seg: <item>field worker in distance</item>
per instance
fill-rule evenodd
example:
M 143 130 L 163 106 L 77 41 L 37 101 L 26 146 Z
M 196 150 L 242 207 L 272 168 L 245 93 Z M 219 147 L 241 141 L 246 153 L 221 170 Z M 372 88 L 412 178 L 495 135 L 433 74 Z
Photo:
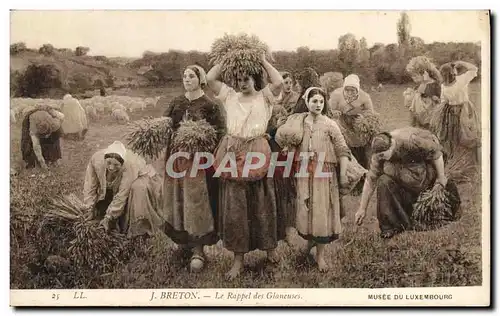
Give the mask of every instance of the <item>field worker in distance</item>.
M 279 72 L 268 62 L 264 53 L 261 57 L 262 70 L 258 72 L 247 69 L 239 69 L 245 73 L 239 75 L 237 83 L 240 92 L 236 92 L 233 88 L 218 80 L 221 74 L 221 65 L 217 64 L 209 72 L 207 76 L 208 85 L 222 102 L 226 113 L 226 124 L 227 132 L 216 150 L 215 159 L 215 166 L 227 166 L 227 162 L 221 163 L 224 157 L 228 157 L 227 153 L 234 154 L 235 163 L 237 167 L 236 174 L 230 172 L 221 174 L 220 183 L 220 203 L 221 207 L 219 229 L 225 248 L 234 252 L 234 264 L 226 275 L 226 279 L 233 279 L 240 275 L 243 268 L 243 261 L 245 253 L 258 249 L 266 251 L 268 260 L 276 263 L 279 259 L 275 249 L 278 244 L 276 203 L 273 179 L 267 177 L 271 153 L 266 132 L 275 101 L 272 91 L 276 90 L 281 87 L 283 79 Z M 246 176 L 243 173 L 246 154 L 250 152 L 255 152 L 263 154 L 266 160 L 262 167 L 250 170 Z M 264 86 L 264 71 L 269 75 L 271 83 Z
M 309 253 L 313 246 L 317 246 L 316 260 L 320 271 L 325 271 L 329 268 L 324 256 L 325 246 L 338 238 L 341 231 L 341 218 L 345 215 L 341 208 L 339 187 L 346 186 L 348 181 L 346 174 L 347 163 L 352 155 L 336 122 L 325 115 L 328 111 L 326 94 L 322 89 L 314 87 L 307 89 L 303 97 L 309 109 L 308 113 L 293 114 L 282 127 L 277 130 L 276 141 L 287 151 L 315 153 L 308 163 L 310 174 L 306 177 L 297 177 L 297 201 L 296 228 L 300 236 L 308 241 L 309 246 L 307 252 Z M 297 138 L 302 140 L 298 148 L 287 148 L 283 133 L 285 129 L 296 132 Z M 332 174 L 327 177 L 319 177 L 316 171 L 316 165 L 323 163 L 323 172 Z M 300 157 L 296 156 L 294 162 L 299 163 Z M 320 154 L 324 154 L 324 158 L 320 158 Z M 340 185 L 338 179 L 340 175 Z
M 48 168 L 47 164 L 58 164 L 62 158 L 60 141 L 61 133 L 61 125 L 64 120 L 64 115 L 48 106 L 35 106 L 34 108 L 27 110 L 22 123 L 21 146 L 22 158 L 26 164 L 26 168 L 40 167 L 44 169 Z
M 295 206 L 296 194 L 295 179 L 292 177 L 284 177 L 285 166 L 276 166 L 272 175 L 274 181 L 274 185 L 276 197 L 277 214 L 278 224 L 278 240 L 284 239 L 288 245 L 292 245 L 292 235 L 295 224 Z M 293 114 L 294 109 L 299 97 L 298 93 L 292 90 L 293 78 L 289 72 L 281 73 L 283 80 L 283 86 L 273 108 L 273 113 L 268 124 L 269 143 L 273 154 L 278 155 L 277 160 L 280 162 L 287 162 L 287 155 L 282 153 L 282 148 L 276 143 L 275 136 L 278 127 L 284 123 L 289 115 Z
M 347 143 L 353 155 L 356 159 L 364 168 L 368 168 L 370 152 L 370 143 L 362 139 L 354 130 L 354 121 L 359 115 L 375 113 L 370 95 L 361 89 L 359 76 L 351 74 L 344 79 L 343 87 L 337 89 L 332 92 L 328 100 L 330 113 L 328 115 L 337 121 L 341 129 Z M 362 181 L 356 189 L 358 194 L 362 188 Z
M 416 201 L 420 193 L 436 184 L 441 184 L 446 187 L 448 181 L 444 172 L 444 164 L 441 146 L 437 137 L 428 130 L 411 127 L 406 127 L 379 134 L 372 140 L 372 155 L 370 169 L 365 181 L 359 209 L 355 215 L 356 223 L 361 225 L 366 215 L 366 211 L 373 192 L 377 189 L 377 216 L 382 238 L 391 238 L 396 234 L 412 228 L 412 221 L 413 205 Z
M 147 165 L 144 159 L 126 148 L 121 142 L 115 141 L 106 148 L 98 151 L 92 155 L 86 169 L 83 194 L 83 201 L 88 208 L 90 217 L 101 221 L 100 223 L 106 230 L 115 229 L 131 238 L 139 236 L 151 236 L 163 228 L 164 221 L 157 211 L 161 208 L 161 178 L 151 165 Z
M 290 72 L 283 72 L 281 73 L 283 80 L 283 86 L 281 92 L 277 98 L 276 103 L 281 106 L 286 110 L 287 114 L 292 114 L 294 110 L 296 104 L 300 97 L 299 93 L 293 91 L 292 86 L 293 88 L 294 78 Z
M 177 172 L 186 171 L 186 176 L 179 178 L 174 178 L 165 173 L 163 189 L 164 196 L 162 213 L 166 220 L 166 234 L 176 243 L 191 252 L 190 268 L 191 272 L 198 272 L 203 268 L 206 257 L 203 250 L 203 245 L 212 245 L 218 242 L 217 233 L 218 181 L 213 175 L 215 170 L 211 167 L 201 171 L 194 177 L 190 176 L 194 153 L 189 153 L 192 155 L 190 159 L 176 158 L 174 168 Z M 195 121 L 206 120 L 217 132 L 217 139 L 220 140 L 224 133 L 223 117 L 219 110 L 219 106 L 205 95 L 203 89 L 206 85 L 206 72 L 201 66 L 191 65 L 184 70 L 183 79 L 183 84 L 186 92 L 172 100 L 165 110 L 164 115 L 171 118 L 174 132 L 178 131 L 182 120 L 187 119 Z M 166 159 L 177 152 L 170 144 L 166 149 Z M 205 159 L 200 163 L 206 163 Z
M 74 98 L 69 94 L 66 94 L 63 98 L 63 103 L 60 111 L 64 114 L 65 118 L 62 124 L 62 129 L 63 137 L 65 138 L 77 140 L 83 140 L 88 130 L 88 123 L 86 113 L 84 109 L 80 104 L 78 100 Z
M 308 88 L 313 87 L 317 87 L 321 86 L 318 73 L 311 67 L 307 67 L 300 72 L 296 79 L 296 88 L 299 93 L 299 95 L 303 95 Z M 303 98 L 299 97 L 294 109 L 293 113 L 308 113 L 308 107 Z
M 444 64 L 440 70 L 443 77 L 443 82 L 441 90 L 441 104 L 431 121 L 432 130 L 439 138 L 444 148 L 446 159 L 452 154 L 460 150 L 472 151 L 476 162 L 480 162 L 480 148 L 481 144 L 480 125 L 475 106 L 469 99 L 468 85 L 477 75 L 478 68 L 471 63 L 460 61 L 452 63 Z M 458 68 L 465 69 L 462 74 L 458 75 Z
M 411 113 L 411 126 L 429 129 L 430 127 L 430 119 L 435 108 L 439 104 L 441 93 L 441 83 L 442 79 L 438 70 L 426 56 L 419 56 L 418 57 L 412 58 L 406 67 L 406 71 L 410 74 L 413 80 L 418 86 L 413 89 L 409 88 L 404 94 Z

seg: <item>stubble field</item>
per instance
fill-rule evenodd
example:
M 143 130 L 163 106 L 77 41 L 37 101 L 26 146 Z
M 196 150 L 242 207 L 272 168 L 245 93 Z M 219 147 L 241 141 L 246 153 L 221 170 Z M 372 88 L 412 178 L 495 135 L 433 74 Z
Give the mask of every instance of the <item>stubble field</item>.
M 331 269 L 326 273 L 318 272 L 312 259 L 304 254 L 306 244 L 299 236 L 295 236 L 292 248 L 281 241 L 278 249 L 282 261 L 274 265 L 267 263 L 265 253 L 257 250 L 245 256 L 245 271 L 239 279 L 229 282 L 224 281 L 224 274 L 231 266 L 232 254 L 224 249 L 221 244 L 204 248 L 209 260 L 201 274 L 190 274 L 188 268 L 189 260 L 175 244 L 164 235 L 155 236 L 145 243 L 136 245 L 136 250 L 129 259 L 108 273 L 100 274 L 83 266 L 71 266 L 68 271 L 48 271 L 43 264 L 48 255 L 64 255 L 68 241 L 58 234 L 57 229 L 43 233 L 37 232 L 40 224 L 40 216 L 46 211 L 49 199 L 59 193 L 75 193 L 81 197 L 86 164 L 93 153 L 116 140 L 124 140 L 126 126 L 112 122 L 109 117 L 91 123 L 85 142 L 63 141 L 63 164 L 59 167 L 53 167 L 47 172 L 36 170 L 19 170 L 18 174 L 11 177 L 11 214 L 24 214 L 25 220 L 11 220 L 10 281 L 11 289 L 78 288 L 241 288 L 360 288 L 481 285 L 482 281 L 481 254 L 481 182 L 479 176 L 473 182 L 459 186 L 462 202 L 462 216 L 460 220 L 439 230 L 419 233 L 407 232 L 387 241 L 379 239 L 374 197 L 370 203 L 368 215 L 363 226 L 358 227 L 352 222 L 359 203 L 359 197 L 348 196 L 343 199 L 347 212 L 343 225 L 344 230 L 341 239 L 327 246 L 327 256 Z M 408 112 L 403 103 L 403 86 L 386 86 L 383 91 L 371 92 L 375 109 L 382 115 L 387 130 L 408 125 Z M 11 124 L 11 167 L 17 167 L 21 158 L 20 151 L 20 124 Z M 160 116 L 164 109 L 150 108 L 130 115 L 132 120 L 147 116 Z M 481 103 L 479 84 L 473 84 L 470 88 L 471 97 L 478 110 Z M 179 89 L 167 89 L 161 93 L 173 97 L 183 92 Z M 134 95 L 150 96 L 158 91 L 132 91 Z

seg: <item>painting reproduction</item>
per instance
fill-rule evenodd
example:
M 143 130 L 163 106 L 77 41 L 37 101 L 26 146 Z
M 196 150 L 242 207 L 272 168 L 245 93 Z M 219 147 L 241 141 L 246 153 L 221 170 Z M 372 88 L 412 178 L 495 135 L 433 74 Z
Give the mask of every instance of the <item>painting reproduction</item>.
M 10 306 L 490 306 L 490 11 L 127 11 L 121 10 L 65 11 L 10 10 Z

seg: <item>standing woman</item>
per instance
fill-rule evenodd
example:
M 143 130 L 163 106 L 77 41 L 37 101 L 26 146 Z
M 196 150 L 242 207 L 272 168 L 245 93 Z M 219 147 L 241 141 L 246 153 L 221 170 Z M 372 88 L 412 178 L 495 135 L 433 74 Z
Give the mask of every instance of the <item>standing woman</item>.
M 317 87 L 321 86 L 319 76 L 317 72 L 312 68 L 308 67 L 304 69 L 299 75 L 297 79 L 297 89 L 300 95 L 303 95 L 308 88 L 313 87 Z M 295 107 L 294 113 L 306 113 L 309 111 L 306 103 L 303 98 L 299 98 Z
M 353 155 L 360 165 L 367 169 L 369 164 L 371 144 L 371 140 L 364 137 L 357 132 L 355 126 L 355 120 L 361 115 L 370 115 L 375 114 L 372 102 L 370 95 L 361 89 L 359 77 L 355 74 L 351 74 L 346 77 L 344 81 L 343 87 L 337 89 L 332 92 L 329 101 L 330 112 L 332 117 L 337 120 L 347 143 Z M 362 189 L 362 181 L 360 181 L 355 189 L 358 194 Z
M 52 163 L 57 164 L 62 157 L 60 141 L 61 133 L 61 125 L 64 120 L 63 114 L 47 106 L 39 106 L 26 112 L 22 125 L 21 145 L 22 157 L 26 164 L 26 168 L 33 168 L 38 166 L 47 170 L 47 165 Z
M 430 119 L 435 108 L 439 103 L 441 92 L 441 84 L 442 78 L 440 73 L 427 57 L 423 56 L 419 56 L 411 59 L 406 68 L 406 70 L 411 76 L 413 80 L 417 85 L 414 89 L 407 90 L 404 94 L 408 101 L 408 105 L 411 113 L 411 126 L 427 129 L 430 129 Z
M 166 220 L 166 234 L 176 243 L 192 250 L 192 255 L 190 265 L 191 271 L 196 272 L 202 269 L 206 258 L 203 251 L 203 245 L 211 245 L 217 243 L 216 219 L 218 195 L 218 180 L 213 177 L 213 169 L 200 171 L 195 177 L 190 177 L 190 169 L 194 161 L 192 156 L 190 159 L 179 158 L 175 160 L 173 168 L 178 172 L 186 170 L 186 176 L 179 178 L 172 177 L 169 173 L 165 173 L 163 192 L 164 197 L 163 210 Z M 191 65 L 186 68 L 183 74 L 183 82 L 186 92 L 172 100 L 163 115 L 171 118 L 174 133 L 178 129 L 182 120 L 187 119 L 194 121 L 205 120 L 218 131 L 218 139 L 222 137 L 224 128 L 219 106 L 206 96 L 203 89 L 206 85 L 206 74 L 203 68 L 197 65 Z M 175 153 L 171 145 L 168 145 L 166 151 L 166 160 Z
M 244 254 L 256 249 L 266 250 L 269 261 L 278 262 L 278 257 L 275 251 L 278 242 L 277 233 L 277 221 L 276 204 L 273 179 L 267 178 L 271 150 L 266 136 L 266 132 L 275 100 L 271 90 L 279 89 L 282 84 L 282 75 L 266 60 L 265 53 L 261 58 L 261 64 L 271 79 L 271 84 L 264 86 L 264 74 L 262 70 L 243 69 L 238 78 L 239 93 L 219 80 L 222 68 L 220 64 L 215 65 L 209 72 L 207 76 L 208 85 L 222 102 L 226 113 L 227 134 L 220 143 L 216 151 L 215 163 L 216 167 L 221 165 L 226 166 L 225 157 L 233 155 L 236 161 L 230 161 L 230 166 L 237 165 L 237 174 L 222 174 L 220 192 L 221 201 L 220 224 L 219 229 L 225 247 L 234 253 L 234 262 L 232 267 L 226 275 L 227 279 L 235 279 L 243 269 Z M 266 162 L 263 167 L 251 170 L 247 176 L 242 174 L 245 157 L 248 152 L 256 152 L 265 155 Z
M 462 61 L 458 61 L 453 63 L 444 64 L 440 70 L 443 77 L 443 83 L 441 93 L 441 105 L 431 122 L 433 131 L 439 138 L 444 148 L 446 157 L 447 158 L 458 149 L 474 150 L 476 163 L 480 160 L 480 147 L 481 143 L 480 130 L 480 125 L 474 105 L 469 99 L 468 88 L 469 83 L 477 76 L 478 67 L 470 63 Z M 458 67 L 462 67 L 466 70 L 460 75 L 457 74 Z
M 297 92 L 293 91 L 292 86 L 293 88 L 294 79 L 291 73 L 287 72 L 282 73 L 283 82 L 283 86 L 281 92 L 277 98 L 276 103 L 284 108 L 287 114 L 292 114 L 294 110 L 296 104 L 300 96 Z
M 81 140 L 84 138 L 86 133 L 88 129 L 88 123 L 86 113 L 85 111 L 77 99 L 73 98 L 70 94 L 66 94 L 63 99 L 63 104 L 60 111 L 64 114 L 65 118 L 64 122 L 62 124 L 62 129 L 63 137 L 70 139 Z
M 347 166 L 351 154 L 343 136 L 336 122 L 325 115 L 328 111 L 327 101 L 327 95 L 322 89 L 315 87 L 308 88 L 303 96 L 310 112 L 292 115 L 283 126 L 278 129 L 277 140 L 284 148 L 296 152 L 311 152 L 316 155 L 309 161 L 309 176 L 297 178 L 297 208 L 296 225 L 299 235 L 308 241 L 310 251 L 313 246 L 317 246 L 316 260 L 320 271 L 324 272 L 329 268 L 324 254 L 325 246 L 338 238 L 341 232 L 341 220 L 344 215 L 341 209 L 340 194 L 339 188 L 347 186 L 348 182 L 346 174 Z M 287 148 L 286 136 L 301 140 L 295 148 Z M 330 176 L 322 177 L 317 176 L 315 167 L 322 164 L 324 173 L 331 173 Z M 294 161 L 300 165 L 301 158 L 296 156 Z M 323 153 L 325 158 L 319 157 Z

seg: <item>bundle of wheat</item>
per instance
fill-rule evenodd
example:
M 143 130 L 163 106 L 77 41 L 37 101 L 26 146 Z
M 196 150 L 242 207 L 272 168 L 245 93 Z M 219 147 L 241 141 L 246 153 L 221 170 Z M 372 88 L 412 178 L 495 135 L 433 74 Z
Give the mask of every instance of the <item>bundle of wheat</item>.
M 175 152 L 187 152 L 193 154 L 197 152 L 214 152 L 218 139 L 217 132 L 213 126 L 208 123 L 205 119 L 194 121 L 190 119 L 185 119 L 179 123 L 181 124 L 176 131 L 172 140 L 172 150 Z
M 381 131 L 381 126 L 382 126 L 379 115 L 376 113 L 366 113 L 358 116 L 354 120 L 353 129 L 356 134 L 361 140 L 367 144 L 371 142 L 372 138 Z
M 440 79 L 441 75 L 438 69 L 437 68 L 428 57 L 424 56 L 416 56 L 410 60 L 406 67 L 406 71 L 411 75 L 416 74 L 421 74 L 425 71 L 432 77 L 435 79 Z
M 416 202 L 414 203 L 412 217 L 415 223 L 415 228 L 420 230 L 433 229 L 455 220 L 460 202 L 460 198 L 457 190 L 452 180 L 449 180 L 447 185 L 445 187 L 439 184 L 437 184 L 430 189 L 423 191 L 419 196 Z
M 471 158 L 470 151 L 465 149 L 457 150 L 451 155 L 446 163 L 445 168 L 445 172 L 448 178 L 458 184 L 463 183 L 471 182 L 474 177 L 478 176 L 479 173 L 478 166 L 474 164 Z
M 347 186 L 341 188 L 339 192 L 343 195 L 346 195 L 350 193 L 359 182 L 361 179 L 368 171 L 360 165 L 353 155 L 349 160 L 347 164 L 346 170 Z
M 250 36 L 244 33 L 237 35 L 230 35 L 226 34 L 221 38 L 215 40 L 211 47 L 210 58 L 211 64 L 221 64 L 221 77 L 224 82 L 234 86 L 238 77 L 245 77 L 251 75 L 261 75 L 264 73 L 261 62 L 262 53 L 266 53 L 268 59 L 272 61 L 272 56 L 268 46 L 264 43 L 255 35 Z
M 55 220 L 72 226 L 75 238 L 70 241 L 70 245 L 68 249 L 68 254 L 75 265 L 95 269 L 106 269 L 114 266 L 119 263 L 127 248 L 127 243 L 126 236 L 113 230 L 108 233 L 100 226 L 98 221 L 89 220 L 85 215 L 85 205 L 73 194 L 57 197 L 52 200 L 51 206 L 45 216 L 45 220 Z
M 140 155 L 153 159 L 157 158 L 166 147 L 171 137 L 172 131 L 172 119 L 168 117 L 162 117 L 160 118 L 146 118 L 131 123 L 132 129 L 127 135 L 128 144 L 132 150 Z
M 336 72 L 328 72 L 324 74 L 319 78 L 321 86 L 326 93 L 328 94 L 338 88 L 342 87 L 343 83 L 343 77 L 342 73 Z

